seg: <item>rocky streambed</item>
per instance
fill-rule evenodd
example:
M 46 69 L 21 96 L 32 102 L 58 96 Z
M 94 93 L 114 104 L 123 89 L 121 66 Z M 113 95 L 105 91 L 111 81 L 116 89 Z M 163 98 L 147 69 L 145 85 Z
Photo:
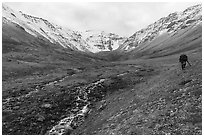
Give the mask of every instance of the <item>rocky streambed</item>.
M 50 82 L 40 86 L 36 86 L 29 92 L 20 96 L 6 98 L 2 100 L 3 105 L 2 106 L 3 114 L 4 118 L 3 122 L 4 130 L 3 132 L 9 134 L 39 134 L 58 135 L 69 134 L 81 124 L 83 123 L 86 117 L 91 111 L 93 107 L 95 102 L 101 101 L 106 94 L 111 85 L 115 85 L 118 81 L 111 78 L 102 78 L 92 83 L 78 86 L 63 88 L 63 89 L 56 87 L 57 83 L 67 79 L 69 77 L 62 77 L 64 78 L 54 81 Z M 53 92 L 46 91 L 49 86 L 56 88 L 59 92 L 59 94 L 57 91 Z M 28 108 L 26 107 L 31 106 Z
M 91 110 L 91 107 L 92 103 L 100 100 L 105 96 L 105 92 L 106 92 L 105 88 L 106 88 L 103 84 L 103 83 L 105 80 L 106 79 L 101 79 L 97 81 L 88 85 L 81 87 L 77 87 L 75 93 L 77 95 L 75 98 L 74 104 L 73 104 L 71 109 L 70 107 L 70 111 L 69 114 L 67 114 L 65 118 L 61 119 L 57 124 L 58 125 L 53 126 L 52 129 L 47 132 L 47 134 L 52 135 L 59 135 L 68 134 L 74 129 L 80 125 L 85 119 L 85 118 Z
M 123 88 L 126 86 L 126 82 L 122 80 L 122 77 L 124 77 L 130 73 L 127 70 L 126 72 L 120 73 L 113 77 L 105 78 L 100 79 L 94 82 L 84 86 L 80 86 L 75 88 L 73 93 L 75 94 L 74 101 L 71 108 L 70 107 L 68 111 L 69 113 L 48 131 L 46 134 L 53 135 L 58 135 L 69 134 L 75 129 L 82 124 L 89 113 L 91 113 L 93 107 L 95 102 L 102 101 L 102 102 L 106 100 L 103 100 L 104 97 L 111 92 L 112 92 L 121 88 Z M 100 109 L 104 106 L 103 105 L 96 109 L 98 110 Z M 138 67 L 137 71 L 141 70 L 145 71 Z

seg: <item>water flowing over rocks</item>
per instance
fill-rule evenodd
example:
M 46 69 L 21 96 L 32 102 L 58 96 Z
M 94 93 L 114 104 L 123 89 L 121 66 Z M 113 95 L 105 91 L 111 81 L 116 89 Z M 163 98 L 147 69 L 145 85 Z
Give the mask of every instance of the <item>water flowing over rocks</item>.
M 105 79 L 101 79 L 84 87 L 77 87 L 75 92 L 78 93 L 76 97 L 76 99 L 73 105 L 74 106 L 73 109 L 69 110 L 72 111 L 56 125 L 49 131 L 48 132 L 47 134 L 52 135 L 59 135 L 68 134 L 74 129 L 80 125 L 84 121 L 86 116 L 90 110 L 90 104 L 101 99 L 104 95 L 106 91 L 105 92 L 105 88 L 103 85 L 103 81 L 104 83 Z

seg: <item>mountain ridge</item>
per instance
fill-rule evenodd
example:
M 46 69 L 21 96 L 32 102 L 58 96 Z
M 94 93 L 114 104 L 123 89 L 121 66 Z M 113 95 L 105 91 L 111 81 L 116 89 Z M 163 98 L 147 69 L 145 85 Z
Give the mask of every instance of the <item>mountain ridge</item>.
M 58 44 L 65 48 L 70 48 L 74 50 L 77 50 L 85 52 L 94 52 L 107 51 L 111 51 L 111 49 L 115 49 L 112 45 L 108 45 L 107 41 L 109 40 L 113 43 L 117 43 L 117 41 L 107 35 L 112 34 L 114 33 L 105 33 L 101 36 L 103 37 L 95 38 L 95 43 L 90 42 L 89 40 L 87 41 L 81 38 L 84 37 L 91 37 L 86 35 L 87 32 L 74 31 L 55 24 L 45 19 L 26 14 L 20 11 L 20 12 L 14 10 L 4 4 L 2 4 L 3 8 L 3 19 L 5 24 L 7 22 L 4 20 L 10 21 L 21 26 L 28 33 L 34 36 L 34 37 L 38 37 L 41 36 L 47 39 L 52 43 Z M 96 32 L 99 33 L 98 35 L 104 33 L 102 32 Z M 114 34 L 117 39 L 118 35 Z M 119 44 L 115 46 L 119 47 Z
M 157 37 L 162 34 L 167 33 L 170 35 L 172 35 L 176 34 L 179 30 L 184 29 L 190 26 L 195 26 L 202 23 L 202 8 L 201 4 L 197 4 L 199 5 L 192 6 L 186 9 L 182 12 L 178 12 L 170 13 L 168 16 L 164 17 L 161 18 L 153 23 L 142 29 L 136 32 L 131 36 L 128 39 L 121 47 L 119 47 L 120 50 L 124 50 L 129 51 L 134 49 L 134 48 L 139 46 L 144 43 L 150 42 Z
M 201 9 L 202 9 L 201 4 L 189 7 L 182 12 L 177 12 L 171 13 L 167 16 L 161 18 L 153 23 L 142 29 L 136 32 L 128 38 L 119 36 L 119 35 L 113 33 L 109 33 L 102 31 L 88 30 L 84 32 L 78 31 L 74 31 L 70 29 L 65 28 L 55 24 L 45 19 L 39 17 L 35 17 L 31 15 L 25 14 L 22 11 L 18 12 L 10 8 L 4 4 L 2 4 L 3 8 L 3 20 L 10 21 L 19 25 L 28 33 L 36 37 L 41 36 L 47 39 L 52 43 L 58 44 L 65 48 L 70 48 L 74 50 L 77 50 L 85 52 L 91 52 L 95 53 L 103 51 L 111 51 L 115 50 L 126 51 L 131 51 L 143 44 L 151 41 L 157 37 L 163 34 L 173 35 L 182 29 L 188 28 L 190 26 L 196 26 L 202 22 L 202 18 Z

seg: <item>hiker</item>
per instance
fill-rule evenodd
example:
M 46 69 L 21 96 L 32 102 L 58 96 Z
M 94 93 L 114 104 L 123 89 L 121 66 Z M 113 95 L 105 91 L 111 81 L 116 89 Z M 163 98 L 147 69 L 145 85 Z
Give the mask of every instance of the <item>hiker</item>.
M 189 65 L 190 66 L 192 65 L 189 63 L 187 55 L 183 54 L 181 55 L 180 56 L 179 61 L 181 64 L 182 70 L 184 70 L 186 66 L 186 61 Z

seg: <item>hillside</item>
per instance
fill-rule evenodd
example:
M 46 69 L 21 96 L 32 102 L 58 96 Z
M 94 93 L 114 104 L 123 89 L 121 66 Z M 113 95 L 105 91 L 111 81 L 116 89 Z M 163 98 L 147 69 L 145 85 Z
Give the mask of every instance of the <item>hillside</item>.
M 25 77 L 21 77 L 9 80 L 9 82 L 3 81 L 3 98 L 2 116 L 3 134 L 17 135 L 58 134 L 83 134 L 87 135 L 94 134 L 100 135 L 121 134 L 126 135 L 132 134 L 136 135 L 153 134 L 161 135 L 165 134 L 178 135 L 192 135 L 201 134 L 202 126 L 202 71 L 201 67 L 202 61 L 202 51 L 188 51 L 189 60 L 192 66 L 187 66 L 186 70 L 182 71 L 178 62 L 179 54 L 159 58 L 149 59 L 128 60 L 124 62 L 118 62 L 99 65 L 84 66 L 67 69 L 60 69 L 46 73 L 40 73 Z
M 45 39 L 39 38 L 40 37 L 35 37 L 29 34 L 20 26 L 16 24 L 3 19 L 2 28 L 3 33 L 2 36 L 2 59 L 3 65 L 2 63 L 3 75 L 3 80 L 8 78 L 14 77 L 18 75 L 29 75 L 35 72 L 35 68 L 38 71 L 42 71 L 45 69 L 55 69 L 60 66 L 70 66 L 68 65 L 76 66 L 80 66 L 84 64 L 89 65 L 87 64 L 92 64 L 98 62 L 99 64 L 102 60 L 96 59 L 98 58 L 90 54 L 89 55 L 83 52 L 73 50 L 69 48 L 64 49 L 64 48 L 57 44 L 54 44 Z
M 70 134 L 77 135 L 127 135 L 193 135 L 202 134 L 202 88 L 201 51 L 196 52 L 188 52 L 192 66 L 187 66 L 187 70 L 182 71 L 178 62 L 179 54 L 171 56 L 161 57 L 162 58 L 147 59 L 131 60 L 121 63 L 127 67 L 122 74 L 118 75 L 118 85 L 114 89 L 116 90 L 108 90 L 107 96 L 101 99 L 92 109 L 91 114 L 86 118 L 88 119 Z M 140 67 L 140 65 L 145 66 L 145 69 Z

